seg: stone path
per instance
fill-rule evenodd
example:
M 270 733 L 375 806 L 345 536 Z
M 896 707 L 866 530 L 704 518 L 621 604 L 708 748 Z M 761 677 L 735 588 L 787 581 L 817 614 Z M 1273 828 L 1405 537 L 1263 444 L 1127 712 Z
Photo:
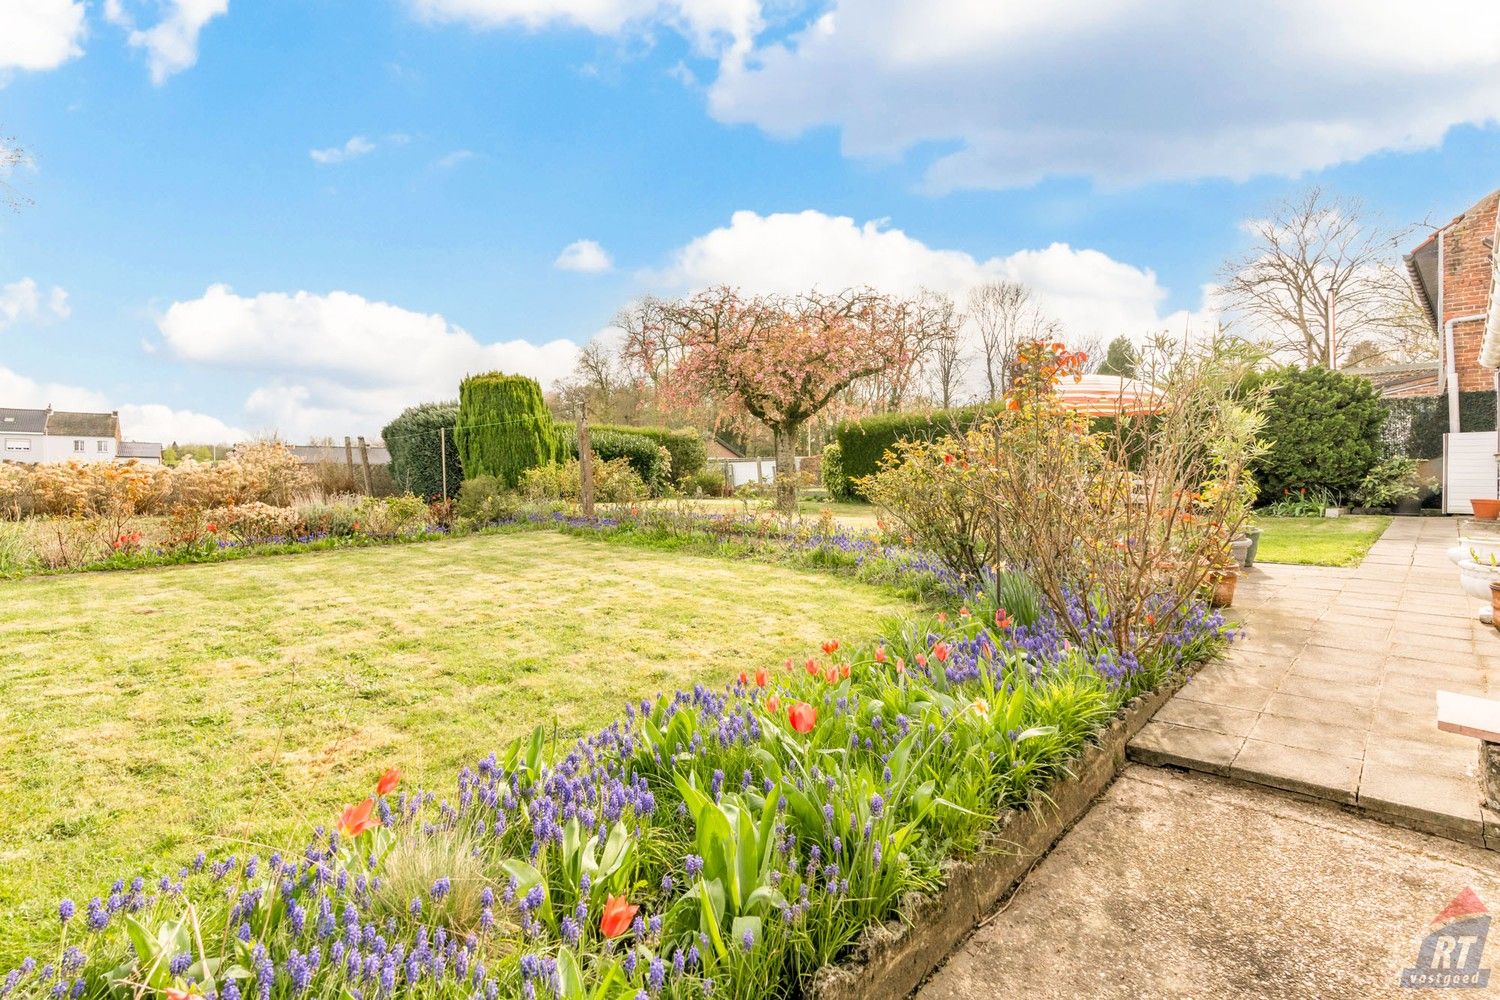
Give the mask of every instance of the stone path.
M 1477 605 L 1459 589 L 1457 571 L 1444 552 L 1457 541 L 1457 521 L 1437 518 L 1397 518 L 1356 570 L 1259 564 L 1241 579 L 1235 605 L 1247 631 L 1225 660 L 1207 667 L 1158 713 L 1128 747 L 1131 759 L 1205 771 L 1351 805 L 1418 829 L 1500 849 L 1500 816 L 1481 810 L 1477 780 L 1477 741 L 1436 729 L 1435 692 L 1439 689 L 1500 697 L 1500 636 L 1472 616 Z
M 1440 911 L 1467 887 L 1491 907 L 1500 905 L 1500 857 L 1491 852 L 1380 823 L 1321 803 L 1198 775 L 1128 765 L 1124 773 L 1003 906 L 916 993 L 919 1000 L 1125 998 L 1318 998 L 1358 1000 L 1431 995 L 1397 987 L 1402 970 L 1416 966 L 1421 940 Z M 1476 964 L 1485 970 L 1500 965 L 1500 940 L 1493 934 Z M 1500 969 L 1495 969 L 1490 989 L 1459 990 L 1463 995 L 1489 997 L 1500 991 Z

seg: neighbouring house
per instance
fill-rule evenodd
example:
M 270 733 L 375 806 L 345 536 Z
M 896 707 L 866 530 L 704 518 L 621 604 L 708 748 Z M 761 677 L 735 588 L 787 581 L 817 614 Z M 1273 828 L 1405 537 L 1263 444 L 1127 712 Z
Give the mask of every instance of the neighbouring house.
M 705 441 L 706 456 L 711 459 L 744 459 L 746 454 L 715 435 L 708 435 Z
M 328 443 L 328 444 L 293 445 L 288 446 L 303 464 L 352 464 L 359 465 L 362 461 L 360 447 L 356 444 L 345 445 Z M 371 466 L 382 466 L 389 465 L 391 460 L 388 448 L 382 442 L 367 442 L 365 448 L 368 454 L 368 461 Z
M 162 445 L 158 443 L 122 441 L 118 412 L 103 413 L 54 410 L 51 406 L 42 409 L 0 408 L 0 460 L 28 463 L 103 462 L 134 459 L 144 464 L 161 464 Z
M 1442 392 L 1442 366 L 1438 359 L 1428 361 L 1351 366 L 1341 369 L 1346 374 L 1363 376 L 1371 382 L 1384 399 L 1399 399 L 1436 396 Z
M 1500 423 L 1500 307 L 1496 290 L 1500 282 L 1500 193 L 1497 189 L 1432 234 L 1404 258 L 1440 343 L 1435 385 L 1426 392 L 1411 392 L 1407 395 L 1433 395 L 1446 411 L 1442 449 L 1442 480 L 1445 512 L 1469 513 L 1469 499 L 1500 497 L 1500 466 L 1496 466 L 1500 443 L 1496 430 Z M 1424 372 L 1419 378 L 1426 386 L 1430 376 Z M 1414 372 L 1407 384 L 1419 380 Z

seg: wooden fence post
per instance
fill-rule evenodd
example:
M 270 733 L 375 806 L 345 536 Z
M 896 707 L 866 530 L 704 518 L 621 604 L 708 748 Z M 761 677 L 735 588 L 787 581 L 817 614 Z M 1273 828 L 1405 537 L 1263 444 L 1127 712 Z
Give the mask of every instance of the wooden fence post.
M 576 410 L 582 513 L 585 518 L 592 518 L 594 514 L 594 497 L 593 458 L 589 435 L 585 404 L 578 403 Z
M 344 445 L 346 456 L 346 462 L 348 474 L 350 478 L 350 484 L 351 490 L 357 489 L 358 485 L 358 478 L 356 474 L 353 453 L 352 439 L 346 434 Z
M 363 477 L 365 493 L 368 496 L 373 494 L 367 444 L 364 436 L 358 436 L 358 442 L 363 472 Z
M 443 504 L 444 502 L 445 509 L 448 501 L 448 488 L 446 464 L 446 428 L 439 427 L 440 443 L 440 455 L 442 490 Z

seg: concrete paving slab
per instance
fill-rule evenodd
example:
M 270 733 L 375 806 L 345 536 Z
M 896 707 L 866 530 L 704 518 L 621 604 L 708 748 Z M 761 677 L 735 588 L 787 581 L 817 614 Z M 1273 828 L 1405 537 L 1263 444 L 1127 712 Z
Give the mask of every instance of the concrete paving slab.
M 1296 800 L 1218 779 L 1131 766 L 1028 878 L 1016 893 L 917 993 L 919 1000 L 989 1000 L 993 998 L 1131 1000 L 1148 997 L 1166 1000 L 1303 1000 L 1382 1000 L 1429 995 L 1398 987 L 1403 969 L 1416 967 L 1421 942 L 1435 916 L 1464 889 L 1471 888 L 1491 909 L 1500 904 L 1500 870 L 1495 853 L 1371 821 L 1327 805 Z M 1484 969 L 1500 964 L 1500 944 L 1492 938 L 1477 964 Z M 1494 996 L 1492 991 L 1462 990 L 1465 995 Z
M 1360 758 L 1342 757 L 1314 749 L 1284 746 L 1278 743 L 1248 738 L 1230 766 L 1230 777 L 1300 794 L 1351 805 L 1356 802 L 1362 762 Z

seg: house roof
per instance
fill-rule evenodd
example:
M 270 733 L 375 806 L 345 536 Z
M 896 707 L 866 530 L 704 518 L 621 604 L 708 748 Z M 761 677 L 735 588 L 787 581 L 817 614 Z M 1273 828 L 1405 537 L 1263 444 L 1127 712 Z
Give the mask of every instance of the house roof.
M 305 464 L 316 464 L 323 463 L 346 464 L 347 454 L 343 444 L 330 444 L 328 445 L 289 445 L 290 450 Z M 391 462 L 389 451 L 383 444 L 367 442 L 366 447 L 370 465 L 387 465 Z M 352 446 L 354 459 L 357 465 L 360 461 L 360 452 L 357 444 Z
M 1437 359 L 1419 362 L 1356 366 L 1340 369 L 1344 374 L 1361 376 L 1371 381 L 1384 398 L 1393 398 L 1433 395 L 1438 393 L 1441 383 L 1440 368 Z
M 122 458 L 153 459 L 162 459 L 163 445 L 158 442 L 121 441 L 117 451 L 117 457 Z
M 17 433 L 40 434 L 45 433 L 47 418 L 47 410 L 8 408 L 0 408 L 0 431 Z
M 119 437 L 118 414 L 64 411 L 52 410 L 46 419 L 46 434 L 54 436 Z

